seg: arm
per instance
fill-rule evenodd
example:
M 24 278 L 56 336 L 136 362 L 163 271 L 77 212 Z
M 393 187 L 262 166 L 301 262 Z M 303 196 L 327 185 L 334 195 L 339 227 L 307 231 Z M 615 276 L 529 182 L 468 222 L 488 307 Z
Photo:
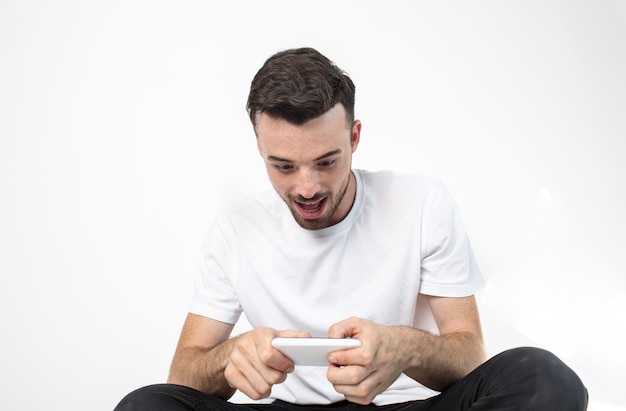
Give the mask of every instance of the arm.
M 190 313 L 187 317 L 182 330 L 170 369 L 168 383 L 187 386 L 226 399 L 234 395 L 235 389 L 229 386 L 223 375 L 232 349 L 231 343 L 228 338 L 233 328 L 233 324 L 228 324 Z
M 254 400 L 266 397 L 270 394 L 272 385 L 283 382 L 294 367 L 293 362 L 271 346 L 271 340 L 277 336 L 292 337 L 310 336 L 309 334 L 290 330 L 280 331 L 267 328 L 258 328 L 234 338 L 228 339 L 234 325 L 220 322 L 215 320 L 190 313 L 185 322 L 171 366 L 168 383 L 183 385 L 226 399 L 230 398 L 237 388 Z
M 404 372 L 409 376 L 427 386 L 440 392 L 468 374 L 486 360 L 486 356 L 477 306 L 474 296 L 462 298 L 447 298 L 421 295 L 427 298 L 440 332 L 439 337 L 419 330 L 408 329 L 403 331 L 418 332 L 421 336 L 416 340 L 408 339 L 414 343 L 407 346 L 409 353 L 414 353 L 410 367 Z
M 433 297 L 423 295 L 419 298 L 427 298 L 432 310 L 440 332 L 438 336 L 427 332 L 409 327 L 387 327 L 357 318 L 352 318 L 333 325 L 328 332 L 330 337 L 351 337 L 361 339 L 362 348 L 332 353 L 329 359 L 332 364 L 329 368 L 327 375 L 337 391 L 344 394 L 349 401 L 364 404 L 370 403 L 376 395 L 384 391 L 403 373 L 423 384 L 437 390 L 443 390 L 466 375 L 485 360 L 481 327 L 474 297 L 454 298 Z

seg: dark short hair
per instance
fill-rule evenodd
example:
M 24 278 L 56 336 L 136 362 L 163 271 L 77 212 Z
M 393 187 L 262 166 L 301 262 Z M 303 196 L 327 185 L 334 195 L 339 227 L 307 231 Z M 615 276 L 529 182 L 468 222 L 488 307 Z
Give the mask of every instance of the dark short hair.
M 351 128 L 354 118 L 355 85 L 345 72 L 340 69 L 330 60 L 313 48 L 298 48 L 279 52 L 267 59 L 252 81 L 247 103 L 247 108 L 251 122 L 256 127 L 256 116 L 260 113 L 266 113 L 273 117 L 281 118 L 293 124 L 302 124 L 325 113 L 339 103 L 345 107 L 347 125 Z

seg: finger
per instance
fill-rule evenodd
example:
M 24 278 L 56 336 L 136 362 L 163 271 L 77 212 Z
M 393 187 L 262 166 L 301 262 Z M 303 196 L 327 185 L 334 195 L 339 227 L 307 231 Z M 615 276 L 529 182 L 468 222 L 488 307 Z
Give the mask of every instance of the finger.
M 311 334 L 310 333 L 305 331 L 287 330 L 283 330 L 278 332 L 278 337 L 295 338 L 311 338 Z
M 328 335 L 329 338 L 356 338 L 360 334 L 362 327 L 362 320 L 356 317 L 352 317 L 334 324 L 329 328 Z
M 266 370 L 266 377 L 268 381 L 283 382 L 287 374 L 292 372 L 294 369 L 294 364 L 292 360 L 287 357 L 280 351 L 270 345 L 269 347 L 265 348 L 258 354 L 259 363 L 256 367 L 260 370 Z M 276 376 L 275 373 L 280 373 L 280 376 Z
M 268 351 L 265 354 L 260 356 L 267 365 L 282 372 L 287 374 L 292 372 L 295 368 L 293 361 L 282 353 L 281 351 L 273 347 Z M 275 337 L 294 338 L 311 338 L 310 333 L 305 331 L 287 330 L 281 330 L 283 331 L 278 331 Z
M 327 371 L 327 379 L 334 385 L 357 385 L 366 379 L 369 373 L 365 367 L 355 365 L 343 366 L 330 365 Z
M 272 383 L 285 381 L 286 375 L 281 375 L 293 371 L 294 365 L 292 361 L 271 345 L 273 339 L 281 335 L 281 332 L 273 329 L 258 329 L 254 337 L 254 346 L 248 347 L 249 351 L 247 357 L 249 360 L 264 378 L 268 382 Z M 278 371 L 279 375 L 272 371 Z
M 347 401 L 361 405 L 369 405 L 373 400 L 382 390 L 375 389 L 371 390 L 365 389 L 362 394 L 360 390 L 357 390 L 355 394 L 348 393 L 343 395 Z
M 290 371 L 286 371 L 290 368 L 293 368 L 293 362 L 280 351 L 276 349 L 272 345 L 272 354 L 267 357 L 265 360 L 275 368 L 287 372 L 292 372 Z M 277 331 L 273 338 L 279 337 L 286 338 L 311 338 L 310 333 L 305 331 L 287 330 L 283 330 L 281 331 Z M 271 341 L 270 344 L 271 347 Z
M 274 368 L 263 361 L 258 356 L 256 358 L 242 366 L 240 370 L 254 391 L 255 391 L 263 398 L 267 397 L 271 391 L 271 387 L 276 384 L 279 384 L 285 381 L 289 372 L 293 370 L 293 363 L 287 359 L 286 371 Z M 271 363 L 276 362 L 276 360 L 272 360 L 268 362 Z M 282 361 L 278 363 L 282 366 Z
M 369 364 L 372 357 L 372 355 L 368 353 L 368 346 L 363 346 L 359 347 L 339 350 L 329 353 L 328 358 L 329 363 L 339 366 L 358 365 L 365 366 Z
M 276 331 L 267 329 L 259 329 L 252 332 L 245 334 L 239 338 L 233 349 L 225 371 L 225 376 L 230 386 L 240 390 L 253 399 L 265 398 L 270 394 L 272 385 L 283 382 L 287 376 L 286 371 L 293 371 L 293 363 L 271 347 L 271 341 Z
M 257 400 L 267 397 L 271 391 L 271 385 L 266 382 L 255 369 L 247 362 L 237 365 L 236 361 L 230 360 L 224 372 L 224 375 L 230 386 L 239 390 L 252 399 Z
M 384 390 L 384 385 L 382 382 L 378 381 L 374 374 L 370 374 L 368 377 L 357 384 L 333 384 L 335 390 L 339 393 L 343 394 L 348 401 L 359 404 L 365 405 L 370 404 L 375 397 Z

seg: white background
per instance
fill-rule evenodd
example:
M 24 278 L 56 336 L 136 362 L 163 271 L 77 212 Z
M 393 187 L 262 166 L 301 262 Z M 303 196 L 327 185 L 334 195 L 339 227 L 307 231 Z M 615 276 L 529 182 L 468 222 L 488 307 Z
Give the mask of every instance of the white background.
M 626 141 L 626 2 L 620 1 L 344 1 L 73 1 L 1 0 L 0 5 L 0 338 L 0 409 L 111 410 L 127 392 L 147 384 L 164 381 L 189 301 L 202 240 L 216 212 L 228 203 L 269 187 L 244 106 L 250 81 L 265 59 L 280 49 L 315 46 L 350 74 L 357 86 L 357 117 L 363 121 L 362 141 L 353 161 L 357 168 L 410 170 L 441 177 L 455 195 L 489 285 L 479 295 L 489 353 L 525 343 L 551 349 L 577 371 L 591 391 L 592 411 L 626 408 L 624 336 L 626 253 Z

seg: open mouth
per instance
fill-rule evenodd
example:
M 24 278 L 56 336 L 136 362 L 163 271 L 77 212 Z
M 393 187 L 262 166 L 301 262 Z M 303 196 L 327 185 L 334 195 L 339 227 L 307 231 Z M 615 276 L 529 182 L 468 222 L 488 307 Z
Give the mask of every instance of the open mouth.
M 325 198 L 315 202 L 304 202 L 294 201 L 295 204 L 301 216 L 308 219 L 319 218 L 324 211 L 327 199 Z

